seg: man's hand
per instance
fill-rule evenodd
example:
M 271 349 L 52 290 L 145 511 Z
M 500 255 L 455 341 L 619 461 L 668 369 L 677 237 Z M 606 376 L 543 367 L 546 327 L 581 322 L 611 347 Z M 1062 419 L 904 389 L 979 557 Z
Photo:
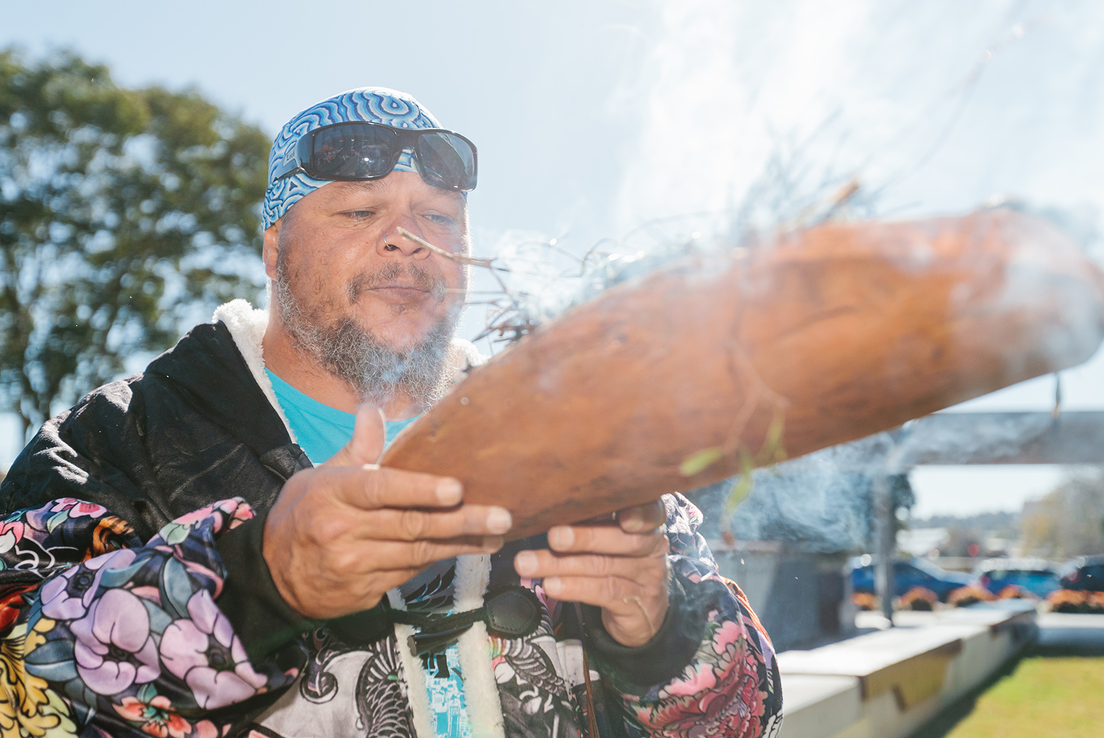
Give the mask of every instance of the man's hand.
M 664 621 L 668 606 L 667 574 L 669 542 L 661 526 L 665 520 L 664 506 L 658 502 L 627 508 L 617 514 L 617 524 L 560 526 L 549 530 L 548 539 L 551 550 L 524 551 L 517 554 L 514 561 L 516 570 L 524 577 L 542 578 L 545 591 L 551 596 L 563 601 L 575 601 L 600 607 L 604 626 L 611 637 L 625 646 L 641 646 L 652 638 Z
M 432 562 L 464 554 L 495 552 L 512 524 L 509 512 L 501 507 L 462 505 L 462 485 L 454 479 L 378 467 L 376 463 L 383 450 L 385 434 L 382 414 L 375 408 L 363 407 L 358 410 L 354 434 L 350 443 L 322 466 L 296 473 L 285 485 L 267 517 L 262 550 L 276 587 L 287 604 L 304 618 L 329 619 L 375 607 L 388 590 L 407 581 Z

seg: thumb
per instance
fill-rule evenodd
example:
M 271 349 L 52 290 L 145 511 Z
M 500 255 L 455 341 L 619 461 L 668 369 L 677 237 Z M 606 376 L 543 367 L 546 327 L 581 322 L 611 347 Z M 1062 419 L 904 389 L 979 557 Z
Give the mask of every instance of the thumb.
M 379 408 L 369 405 L 361 405 L 357 411 L 353 435 L 349 442 L 329 459 L 322 466 L 357 466 L 377 463 L 384 449 L 386 433 L 384 416 Z

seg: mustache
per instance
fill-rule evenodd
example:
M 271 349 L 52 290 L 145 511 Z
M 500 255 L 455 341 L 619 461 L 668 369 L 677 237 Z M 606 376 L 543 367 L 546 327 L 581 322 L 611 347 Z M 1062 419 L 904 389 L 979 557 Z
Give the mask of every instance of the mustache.
M 396 286 L 405 273 L 410 279 L 401 281 L 402 286 L 411 286 L 430 293 L 435 300 L 443 302 L 447 293 L 445 280 L 441 277 L 432 275 L 413 263 L 403 264 L 393 263 L 378 270 L 359 274 L 351 279 L 346 288 L 346 294 L 350 304 L 355 304 L 365 291 L 388 286 Z

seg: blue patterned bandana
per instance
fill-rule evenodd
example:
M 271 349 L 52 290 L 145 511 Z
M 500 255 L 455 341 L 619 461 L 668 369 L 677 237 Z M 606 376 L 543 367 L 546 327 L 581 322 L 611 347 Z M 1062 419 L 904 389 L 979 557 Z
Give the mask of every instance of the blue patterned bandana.
M 320 102 L 301 112 L 284 125 L 273 144 L 270 155 L 268 173 L 269 184 L 263 204 L 262 229 L 266 230 L 282 216 L 292 204 L 331 181 L 312 178 L 301 172 L 276 182 L 272 181 L 275 167 L 286 158 L 293 156 L 298 141 L 305 133 L 327 125 L 351 121 L 367 122 L 408 129 L 441 128 L 436 119 L 410 95 L 381 87 L 366 87 L 348 91 Z M 418 172 L 411 150 L 403 151 L 394 170 Z

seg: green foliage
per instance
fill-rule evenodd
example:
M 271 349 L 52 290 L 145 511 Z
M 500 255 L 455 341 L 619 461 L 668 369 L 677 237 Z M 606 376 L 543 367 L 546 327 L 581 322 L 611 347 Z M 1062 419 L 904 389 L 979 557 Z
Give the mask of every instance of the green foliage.
M 1064 481 L 1040 500 L 1025 508 L 1021 521 L 1021 538 L 1025 553 L 1057 561 L 1061 561 L 1075 556 L 1104 553 L 1104 472 L 1099 469 L 1087 469 L 1070 473 Z
M 91 65 L 69 53 L 32 65 L 11 50 L 0 52 L 0 408 L 18 412 L 27 430 L 92 388 L 123 373 L 127 356 L 166 349 L 201 314 L 231 297 L 256 297 L 261 287 L 259 203 L 263 197 L 269 139 L 262 131 L 219 109 L 194 91 L 174 92 L 157 87 L 132 90 L 117 87 L 104 66 Z

